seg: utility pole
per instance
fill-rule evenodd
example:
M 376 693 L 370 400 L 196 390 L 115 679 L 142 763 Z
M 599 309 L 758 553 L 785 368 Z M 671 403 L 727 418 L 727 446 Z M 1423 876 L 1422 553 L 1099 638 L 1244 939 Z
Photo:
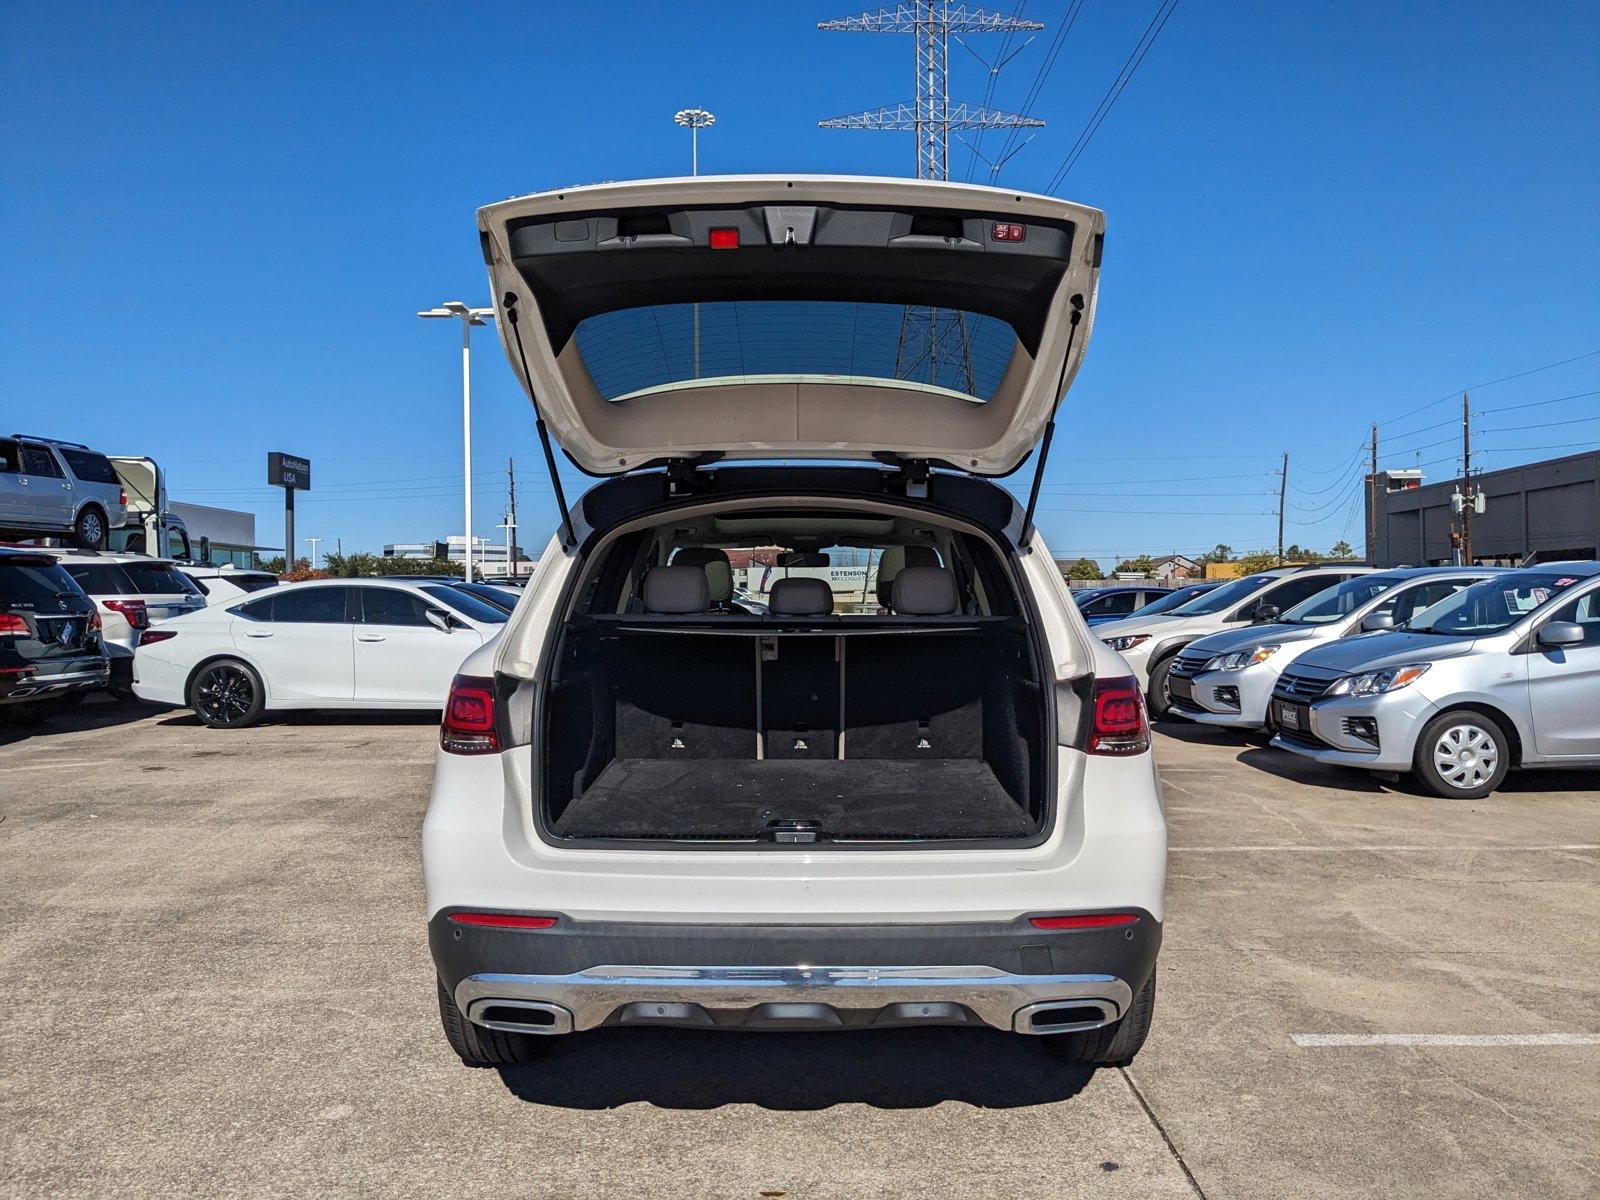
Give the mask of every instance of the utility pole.
M 1277 562 L 1281 566 L 1284 560 L 1284 526 L 1287 478 L 1289 455 L 1285 451 L 1283 458 L 1280 485 L 1277 544 Z
M 306 539 L 311 548 L 310 561 L 310 570 L 317 570 L 317 546 L 324 539 L 320 537 L 310 537 Z
M 820 128 L 914 132 L 916 144 L 916 178 L 946 181 L 949 177 L 949 140 L 952 130 L 1014 129 L 1044 126 L 1043 120 L 963 103 L 951 107 L 948 76 L 949 37 L 982 33 L 1009 33 L 1044 29 L 1043 23 L 939 0 L 909 0 L 897 6 L 819 23 L 820 30 L 913 35 L 916 48 L 916 101 L 819 121 Z M 918 306 L 904 309 L 895 377 L 939 384 L 942 367 L 955 386 L 971 395 L 977 391 L 965 314 Z
M 509 566 L 510 577 L 515 578 L 519 576 L 519 569 L 515 558 L 517 521 L 516 498 L 514 470 L 514 458 L 508 457 L 509 517 L 511 531 L 513 558 Z
M 1461 565 L 1468 566 L 1472 564 L 1472 517 L 1474 509 L 1474 500 L 1471 473 L 1470 406 L 1468 393 L 1463 392 L 1462 406 L 1463 482 L 1462 492 L 1463 498 L 1462 512 Z
M 1368 499 L 1366 561 L 1371 563 L 1376 561 L 1376 552 L 1378 525 L 1378 426 L 1374 422 L 1371 427 L 1371 449 L 1370 471 L 1368 479 Z

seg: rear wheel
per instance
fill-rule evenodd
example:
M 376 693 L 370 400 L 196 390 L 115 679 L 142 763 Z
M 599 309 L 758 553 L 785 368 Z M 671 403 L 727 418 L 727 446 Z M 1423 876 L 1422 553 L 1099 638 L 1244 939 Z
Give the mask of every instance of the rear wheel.
M 535 1036 L 488 1029 L 474 1024 L 464 1016 L 440 979 L 437 983 L 438 1001 L 441 1020 L 447 1040 L 465 1065 L 472 1067 L 495 1067 L 520 1065 L 533 1061 L 539 1050 Z
M 1418 741 L 1414 756 L 1414 772 L 1429 790 L 1440 797 L 1474 799 L 1486 796 L 1496 789 L 1504 779 L 1510 765 L 1509 737 L 1494 719 L 1473 711 L 1455 710 L 1436 717 L 1425 727 Z
M 190 705 L 205 724 L 213 728 L 243 728 L 259 720 L 264 710 L 264 688 L 258 674 L 245 663 L 231 659 L 224 659 L 206 665 L 195 677 L 190 688 Z
M 1152 974 L 1128 1011 L 1120 1020 L 1103 1028 L 1076 1033 L 1044 1036 L 1043 1040 L 1048 1051 L 1065 1063 L 1096 1066 L 1126 1066 L 1132 1061 L 1146 1040 L 1153 1018 L 1156 988 L 1156 974 L 1152 968 Z
M 108 540 L 108 528 L 104 513 L 97 506 L 89 505 L 80 512 L 74 526 L 74 541 L 78 548 L 90 550 L 101 550 L 105 548 Z

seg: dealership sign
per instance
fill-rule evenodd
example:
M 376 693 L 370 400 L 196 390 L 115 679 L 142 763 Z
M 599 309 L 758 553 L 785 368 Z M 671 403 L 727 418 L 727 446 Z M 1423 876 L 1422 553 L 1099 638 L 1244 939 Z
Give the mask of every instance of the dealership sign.
M 268 457 L 268 484 L 298 490 L 311 490 L 311 466 L 308 459 L 280 452 L 269 452 Z

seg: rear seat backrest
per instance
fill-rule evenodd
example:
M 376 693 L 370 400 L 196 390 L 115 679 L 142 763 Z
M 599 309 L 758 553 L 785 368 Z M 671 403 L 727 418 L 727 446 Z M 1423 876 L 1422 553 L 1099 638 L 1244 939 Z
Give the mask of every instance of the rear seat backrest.
M 699 565 L 652 566 L 645 574 L 642 588 L 645 612 L 660 614 L 684 614 L 705 612 L 709 605 L 709 588 L 706 573 Z
M 892 591 L 895 578 L 906 567 L 921 567 L 936 568 L 941 565 L 936 551 L 930 547 L 918 545 L 895 545 L 884 548 L 877 570 L 876 594 L 879 604 L 886 608 L 892 607 Z
M 733 595 L 733 578 L 730 560 L 726 552 L 714 547 L 692 546 L 679 549 L 671 560 L 674 566 L 697 566 L 703 569 L 707 577 L 709 590 L 709 601 L 712 606 L 722 606 L 730 603 Z
M 958 593 L 954 574 L 946 569 L 934 567 L 908 567 L 898 573 L 893 583 L 891 608 L 896 614 L 905 615 L 939 616 L 955 614 L 958 607 Z
M 792 577 L 778 580 L 773 584 L 769 599 L 769 612 L 775 616 L 806 616 L 831 615 L 833 611 L 833 591 L 825 580 L 808 577 Z

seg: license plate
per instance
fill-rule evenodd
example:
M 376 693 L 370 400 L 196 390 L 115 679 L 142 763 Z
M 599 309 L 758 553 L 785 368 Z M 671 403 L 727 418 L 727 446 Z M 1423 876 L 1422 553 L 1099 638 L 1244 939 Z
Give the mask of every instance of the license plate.
M 1277 720 L 1280 726 L 1287 729 L 1299 731 L 1303 730 L 1305 727 L 1299 706 L 1286 703 L 1279 702 L 1277 706 Z

